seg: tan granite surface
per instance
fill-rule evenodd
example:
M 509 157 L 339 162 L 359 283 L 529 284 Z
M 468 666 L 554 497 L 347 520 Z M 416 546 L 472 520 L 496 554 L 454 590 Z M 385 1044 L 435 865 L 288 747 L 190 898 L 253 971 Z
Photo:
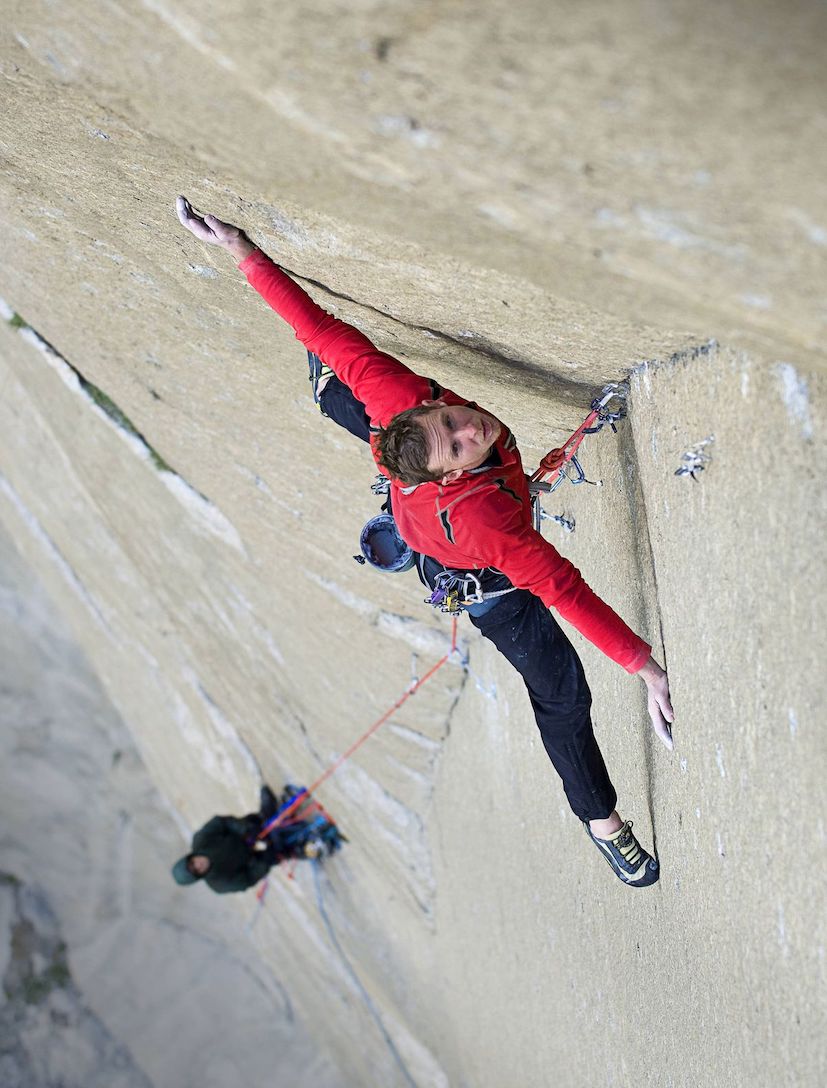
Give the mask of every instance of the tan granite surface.
M 576 426 L 601 384 L 631 374 L 630 420 L 583 445 L 585 467 L 604 487 L 561 488 L 548 512 L 576 515 L 573 535 L 547 521 L 544 532 L 667 661 L 677 716 L 673 754 L 658 745 L 646 721 L 643 688 L 573 633 L 593 687 L 595 723 L 622 801 L 645 843 L 656 837 L 664 875 L 656 888 L 638 893 L 621 887 L 586 842 L 548 767 L 520 680 L 463 624 L 472 672 L 449 665 L 324 788 L 351 845 L 323 870 L 324 903 L 341 945 L 331 945 L 309 868 L 275 882 L 253 936 L 261 961 L 290 983 L 297 1010 L 348 1084 L 452 1088 L 817 1085 L 825 1083 L 824 734 L 824 354 L 827 223 L 824 50 L 827 13 L 819 2 L 456 3 L 319 0 L 280 10 L 250 0 L 55 4 L 5 3 L 0 56 L 0 297 L 23 321 L 0 326 L 0 520 L 69 621 L 160 790 L 188 825 L 249 805 L 261 776 L 311 781 L 410 681 L 445 649 L 449 624 L 423 607 L 414 576 L 379 577 L 351 561 L 362 522 L 376 511 L 369 454 L 319 417 L 308 396 L 302 349 L 245 284 L 228 257 L 183 233 L 172 212 L 176 193 L 241 224 L 325 304 L 418 368 L 479 401 L 513 426 L 529 465 Z M 674 475 L 684 452 L 710 435 L 712 459 L 697 481 Z M 142 440 L 101 411 L 78 375 L 118 405 Z M 240 940 L 253 899 L 240 896 L 227 944 Z

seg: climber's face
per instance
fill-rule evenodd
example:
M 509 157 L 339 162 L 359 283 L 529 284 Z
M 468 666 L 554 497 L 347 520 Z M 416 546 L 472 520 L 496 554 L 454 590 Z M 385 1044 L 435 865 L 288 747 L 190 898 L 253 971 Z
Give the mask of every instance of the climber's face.
M 492 417 L 478 410 L 462 405 L 446 405 L 443 401 L 424 402 L 434 410 L 417 417 L 417 422 L 426 432 L 429 451 L 428 471 L 442 473 L 444 484 L 457 478 L 465 471 L 478 467 L 486 460 L 501 432 L 501 425 Z

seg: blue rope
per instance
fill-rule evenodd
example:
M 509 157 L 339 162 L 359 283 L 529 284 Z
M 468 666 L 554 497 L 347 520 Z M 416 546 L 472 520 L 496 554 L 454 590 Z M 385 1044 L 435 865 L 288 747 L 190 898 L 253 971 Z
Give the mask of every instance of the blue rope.
M 385 1028 L 380 1015 L 367 991 L 346 956 L 339 942 L 324 905 L 319 876 L 320 864 L 319 859 L 314 859 L 312 866 L 318 909 L 327 930 L 331 942 L 339 956 L 350 977 L 358 989 L 369 1012 L 380 1031 L 394 1059 L 410 1088 L 419 1088 L 407 1068 L 392 1039 Z

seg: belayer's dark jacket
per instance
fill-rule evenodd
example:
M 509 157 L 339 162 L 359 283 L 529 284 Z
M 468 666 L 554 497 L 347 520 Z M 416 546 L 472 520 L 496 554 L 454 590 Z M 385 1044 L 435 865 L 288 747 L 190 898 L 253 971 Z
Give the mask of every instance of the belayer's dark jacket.
M 261 851 L 256 851 L 248 840 L 254 839 L 260 828 L 260 818 L 256 814 L 240 818 L 229 816 L 215 816 L 194 835 L 190 854 L 204 855 L 210 859 L 210 870 L 201 878 L 214 892 L 225 893 L 242 891 L 258 883 L 268 872 L 276 860 L 271 846 Z

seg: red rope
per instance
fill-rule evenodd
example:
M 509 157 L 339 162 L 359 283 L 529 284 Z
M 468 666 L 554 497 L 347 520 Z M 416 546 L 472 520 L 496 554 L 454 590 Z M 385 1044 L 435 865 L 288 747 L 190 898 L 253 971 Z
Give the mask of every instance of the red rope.
M 318 787 L 334 774 L 337 769 L 413 695 L 447 662 L 456 649 L 457 643 L 457 620 L 454 616 L 452 627 L 451 649 L 420 678 L 415 681 L 399 699 L 386 711 L 343 753 L 303 792 L 297 796 L 291 804 L 283 810 L 273 822 L 266 825 L 266 831 L 259 832 L 258 839 L 264 838 L 269 832 L 283 824 L 289 815 L 306 802 Z M 319 803 L 314 797 L 314 802 L 329 821 L 333 822 Z
M 539 481 L 546 475 L 558 470 L 575 454 L 585 435 L 585 431 L 593 425 L 598 416 L 597 410 L 592 410 L 583 422 L 572 434 L 563 446 L 549 451 L 541 460 L 538 468 L 531 477 L 531 481 Z

